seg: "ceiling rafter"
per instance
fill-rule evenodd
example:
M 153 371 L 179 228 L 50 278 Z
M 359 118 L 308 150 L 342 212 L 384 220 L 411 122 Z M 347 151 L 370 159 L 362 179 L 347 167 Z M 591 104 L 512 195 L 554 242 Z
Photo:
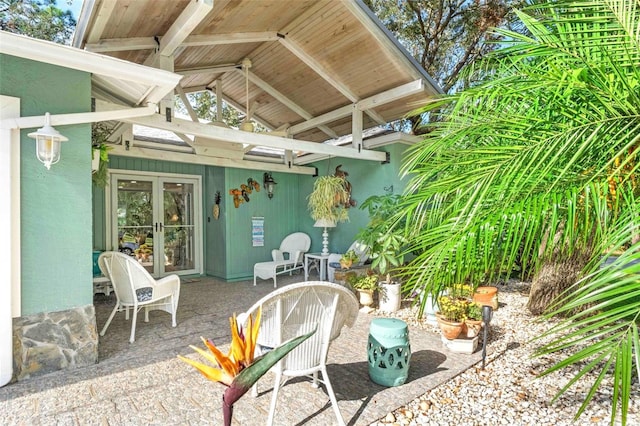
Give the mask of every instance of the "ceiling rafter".
M 112 14 L 116 4 L 118 0 L 103 0 L 97 16 L 95 21 L 92 27 L 90 32 L 87 37 L 87 42 L 93 43 L 99 40 L 107 25 L 109 19 Z
M 291 110 L 303 118 L 307 120 L 313 117 L 310 113 L 291 100 L 272 86 L 262 79 L 250 71 L 248 73 L 250 81 L 272 96 Z M 319 126 L 320 129 L 332 138 L 336 138 L 338 135 L 331 129 L 325 126 Z
M 323 124 L 331 122 L 351 115 L 354 109 L 361 110 L 369 109 L 424 91 L 424 80 L 416 80 L 414 81 L 385 91 L 364 99 L 354 104 L 346 105 L 337 109 L 318 116 L 304 122 L 292 126 L 288 129 L 292 134 L 296 134 L 317 126 Z
M 289 38 L 283 37 L 279 39 L 281 44 L 308 66 L 322 78 L 337 90 L 351 102 L 356 103 L 359 99 L 347 86 L 333 77 L 331 72 L 327 71 L 324 66 L 323 66 L 310 55 L 300 46 L 294 41 Z M 386 124 L 386 120 L 374 111 L 368 110 L 364 112 L 380 125 Z
M 174 22 L 166 33 L 162 36 L 158 53 L 163 56 L 169 56 L 173 55 L 175 51 L 185 40 L 191 33 L 213 9 L 213 0 L 192 0 Z

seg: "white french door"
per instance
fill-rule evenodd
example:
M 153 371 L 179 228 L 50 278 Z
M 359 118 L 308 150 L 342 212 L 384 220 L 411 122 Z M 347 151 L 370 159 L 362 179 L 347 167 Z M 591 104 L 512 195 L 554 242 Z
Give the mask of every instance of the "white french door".
M 168 175 L 128 173 L 111 173 L 111 194 L 111 235 L 113 245 L 120 251 L 136 258 L 153 276 L 163 276 L 170 273 L 187 274 L 201 273 L 202 232 L 201 207 L 201 180 L 199 176 Z

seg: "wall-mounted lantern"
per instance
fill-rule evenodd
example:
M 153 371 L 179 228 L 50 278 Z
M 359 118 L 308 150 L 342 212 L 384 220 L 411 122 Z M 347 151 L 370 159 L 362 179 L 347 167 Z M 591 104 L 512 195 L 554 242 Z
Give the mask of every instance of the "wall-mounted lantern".
M 274 181 L 271 172 L 265 172 L 263 176 L 263 187 L 266 189 L 269 199 L 273 198 L 273 192 L 276 184 L 278 183 Z
M 45 123 L 43 127 L 34 132 L 28 134 L 29 137 L 36 139 L 36 153 L 38 160 L 42 162 L 48 170 L 52 165 L 57 163 L 60 159 L 61 145 L 61 141 L 68 141 L 68 138 L 60 134 L 55 128 L 50 125 L 50 115 L 47 111 L 45 115 Z

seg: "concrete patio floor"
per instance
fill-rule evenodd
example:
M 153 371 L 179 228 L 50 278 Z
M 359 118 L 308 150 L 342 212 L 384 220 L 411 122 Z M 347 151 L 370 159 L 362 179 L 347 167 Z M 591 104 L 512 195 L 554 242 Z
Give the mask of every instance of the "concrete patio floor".
M 188 345 L 200 345 L 200 336 L 212 338 L 217 345 L 227 350 L 230 339 L 228 318 L 235 312 L 241 313 L 274 288 L 271 281 L 260 281 L 255 288 L 250 281 L 227 283 L 204 277 L 183 280 L 178 311 L 178 327 L 171 328 L 169 314 L 156 311 L 151 313 L 149 323 L 139 320 L 134 344 L 129 344 L 130 321 L 125 321 L 123 313 L 117 314 L 105 336 L 100 338 L 99 361 L 96 365 L 53 373 L 0 387 L 0 411 L 3 425 L 124 425 L 222 425 L 221 400 L 224 386 L 207 380 L 194 369 L 175 358 L 178 354 L 189 355 L 193 352 Z M 369 379 L 366 350 L 369 324 L 374 316 L 360 313 L 353 329 L 345 328 L 341 336 L 333 343 L 329 352 L 328 371 L 344 420 L 349 425 L 368 425 L 477 363 L 482 358 L 479 350 L 472 355 L 454 354 L 444 349 L 437 333 L 410 326 L 411 359 L 409 379 L 403 386 L 388 388 L 375 384 Z M 275 423 L 279 425 L 326 425 L 337 423 L 324 387 L 313 388 L 309 380 L 296 379 L 288 381 L 279 394 Z M 258 398 L 247 394 L 234 406 L 234 425 L 258 425 L 266 423 L 274 377 L 269 373 L 260 380 Z M 101 329 L 115 303 L 115 294 L 108 297 L 97 295 L 95 299 L 98 331 Z M 279 277 L 279 287 L 303 280 L 301 275 Z

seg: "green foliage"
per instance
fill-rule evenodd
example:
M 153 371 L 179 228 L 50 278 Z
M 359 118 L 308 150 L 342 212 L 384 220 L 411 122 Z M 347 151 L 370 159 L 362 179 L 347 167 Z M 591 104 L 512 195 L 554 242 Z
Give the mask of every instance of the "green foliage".
M 112 148 L 107 145 L 109 136 L 113 133 L 113 127 L 104 122 L 92 123 L 92 159 L 94 154 L 93 149 L 99 150 L 100 161 L 98 170 L 92 174 L 92 181 L 95 186 L 103 188 L 106 186 L 108 179 L 108 151 Z
M 334 176 L 322 176 L 315 179 L 313 191 L 308 198 L 308 209 L 313 220 L 328 220 L 337 223 L 348 221 L 348 210 L 344 206 L 344 200 L 348 199 L 348 194 L 344 185 L 344 179 Z
M 398 195 L 387 194 L 387 195 L 369 197 L 361 204 L 360 208 L 368 212 L 369 222 L 366 227 L 360 230 L 356 238 L 368 247 L 369 256 L 372 260 L 371 267 L 377 270 L 383 275 L 402 265 L 404 261 L 404 247 L 406 240 L 402 232 L 404 231 L 402 219 L 397 216 L 399 203 L 402 198 Z
M 350 250 L 345 253 L 342 256 L 340 260 L 343 261 L 347 261 L 354 262 L 358 260 L 359 258 L 355 251 L 354 250 Z
M 625 424 L 630 386 L 634 374 L 640 380 L 637 290 L 631 285 L 634 269 L 599 268 L 602 255 L 619 248 L 630 260 L 639 258 L 637 219 L 640 215 L 639 187 L 635 176 L 640 165 L 636 151 L 640 138 L 640 47 L 636 41 L 640 30 L 640 11 L 636 0 L 578 2 L 537 0 L 525 10 L 515 12 L 527 29 L 528 36 L 503 30 L 496 30 L 505 40 L 501 48 L 465 72 L 469 88 L 425 107 L 421 112 L 440 116 L 422 142 L 411 149 L 402 171 L 411 177 L 398 214 L 405 218 L 409 249 L 417 255 L 406 268 L 409 285 L 435 295 L 455 282 L 488 283 L 516 271 L 535 273 L 544 262 L 568 258 L 577 252 L 592 254 L 583 278 L 558 304 L 554 313 L 566 313 L 570 317 L 550 332 L 556 339 L 540 353 L 573 350 L 572 355 L 549 371 L 572 365 L 581 370 L 579 376 L 590 370 L 601 372 L 576 416 L 582 413 L 610 368 L 614 372 L 612 422 L 619 407 Z
M 377 290 L 379 286 L 378 275 L 368 273 L 364 275 L 347 275 L 347 281 L 354 289 L 361 290 Z
M 72 15 L 71 10 L 63 11 L 55 6 L 55 0 L 0 0 L 0 29 L 6 31 L 26 35 L 34 38 L 52 41 L 57 43 L 69 45 L 72 37 L 76 22 Z

